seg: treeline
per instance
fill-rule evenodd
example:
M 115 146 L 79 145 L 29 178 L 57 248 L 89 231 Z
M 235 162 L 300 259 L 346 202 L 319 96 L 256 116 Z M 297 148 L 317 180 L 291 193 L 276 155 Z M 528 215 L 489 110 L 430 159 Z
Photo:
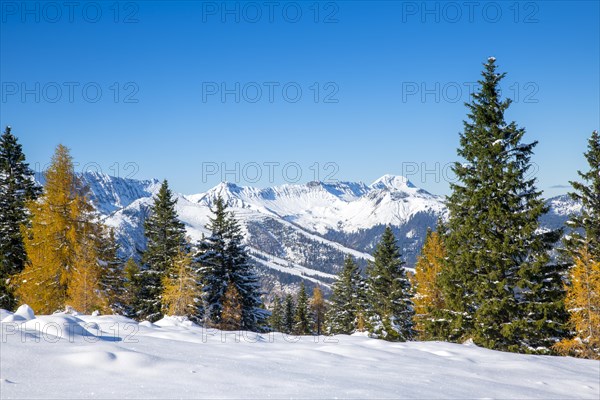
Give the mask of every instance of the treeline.
M 10 128 L 6 129 L 0 140 L 0 238 L 0 308 L 13 309 L 17 303 L 27 303 L 38 313 L 52 313 L 70 307 L 84 313 L 99 311 L 117 313 L 141 320 L 157 321 L 164 315 L 180 315 L 207 326 L 225 329 L 265 330 L 267 314 L 262 304 L 258 279 L 249 262 L 238 223 L 221 198 L 216 199 L 208 228 L 212 234 L 193 244 L 186 238 L 184 226 L 178 219 L 175 207 L 176 202 L 165 180 L 155 198 L 145 225 L 146 246 L 140 266 L 132 258 L 124 262 L 118 258 L 114 232 L 103 225 L 89 200 L 89 192 L 74 172 L 73 161 L 66 146 L 59 145 L 45 174 L 45 184 L 42 190 L 35 185 L 32 172 L 26 163 L 22 150 Z
M 11 309 L 18 303 L 29 303 L 37 312 L 50 313 L 70 306 L 84 313 L 99 310 L 154 321 L 165 315 L 183 315 L 200 324 L 223 329 L 271 330 L 297 334 L 349 334 L 360 332 L 391 341 L 419 340 L 470 341 L 490 349 L 539 354 L 561 354 L 600 359 L 600 136 L 594 130 L 585 153 L 590 169 L 579 173 L 582 182 L 573 182 L 571 197 L 583 207 L 581 213 L 570 218 L 568 231 L 541 231 L 539 220 L 548 210 L 534 179 L 528 176 L 535 143 L 524 143 L 525 130 L 503 117 L 511 102 L 500 98 L 499 83 L 506 74 L 496 72 L 495 59 L 491 58 L 484 65 L 480 86 L 469 105 L 457 155 L 463 160 L 452 167 L 457 179 L 447 200 L 449 217 L 428 233 L 413 275 L 408 276 L 393 231 L 387 227 L 364 274 L 351 257 L 347 258 L 337 280 L 333 283 L 331 298 L 326 302 L 317 287 L 310 300 L 303 285 L 296 296 L 274 297 L 269 311 L 264 308 L 257 278 L 250 263 L 238 223 L 222 199 L 216 199 L 208 227 L 211 234 L 194 244 L 186 237 L 183 224 L 178 220 L 173 196 L 165 180 L 156 197 L 144 226 L 147 244 L 139 265 L 133 260 L 119 261 L 113 232 L 104 226 L 88 200 L 88 191 L 73 172 L 73 162 L 66 147 L 58 145 L 42 189 L 36 187 L 21 148 L 8 127 L 0 139 L 0 307 Z
M 367 267 L 364 278 L 352 257 L 347 257 L 338 278 L 333 284 L 331 297 L 326 303 L 323 299 L 322 292 L 317 286 L 314 290 L 312 298 L 308 299 L 303 283 L 296 298 L 289 294 L 282 298 L 275 296 L 271 306 L 270 327 L 273 331 L 299 335 L 314 334 L 351 334 L 357 332 L 364 332 L 375 338 L 380 338 L 393 341 L 404 341 L 413 339 L 416 335 L 413 326 L 413 308 L 411 287 L 397 243 L 391 228 L 387 227 L 374 253 L 374 261 Z

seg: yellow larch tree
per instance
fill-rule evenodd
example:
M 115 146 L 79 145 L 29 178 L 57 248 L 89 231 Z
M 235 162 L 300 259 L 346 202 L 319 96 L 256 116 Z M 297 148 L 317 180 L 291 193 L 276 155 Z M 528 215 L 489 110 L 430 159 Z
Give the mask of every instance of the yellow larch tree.
M 52 313 L 68 305 L 82 312 L 88 312 L 104 306 L 98 284 L 100 269 L 97 248 L 105 238 L 101 237 L 103 228 L 94 219 L 93 210 L 86 197 L 85 188 L 74 173 L 73 161 L 68 148 L 60 144 L 56 150 L 49 168 L 46 172 L 43 194 L 38 200 L 28 204 L 31 220 L 29 225 L 23 227 L 24 243 L 28 259 L 25 267 L 16 280 L 16 293 L 21 303 L 28 303 L 37 313 Z
M 181 248 L 175 257 L 167 274 L 163 281 L 163 285 L 162 302 L 165 314 L 169 315 L 186 316 L 192 320 L 199 318 L 198 305 L 201 295 L 201 289 L 198 283 L 198 277 L 192 265 L 191 255 Z
M 322 292 L 319 286 L 315 286 L 313 290 L 313 294 L 311 300 L 311 304 L 310 304 L 313 314 L 314 324 L 317 335 L 322 335 L 322 328 L 325 318 L 325 314 L 326 308 L 325 303 Z
M 571 269 L 569 283 L 566 288 L 567 293 L 565 301 L 566 307 L 570 314 L 569 321 L 575 333 L 574 338 L 562 340 L 554 346 L 555 350 L 561 354 L 585 358 L 600 359 L 600 260 L 594 259 L 586 246 L 581 248 L 575 260 L 575 264 Z
M 433 340 L 442 338 L 441 330 L 438 329 L 440 324 L 438 312 L 444 308 L 444 302 L 443 293 L 439 284 L 439 276 L 442 269 L 446 253 L 442 237 L 438 232 L 433 232 L 429 230 L 426 237 L 421 253 L 417 260 L 415 268 L 415 273 L 412 277 L 412 283 L 416 290 L 413 300 L 415 309 L 415 315 L 414 317 L 415 327 L 421 340 Z
M 93 225 L 86 221 L 82 221 L 82 234 L 77 242 L 73 244 L 74 256 L 71 268 L 71 276 L 67 292 L 67 304 L 78 311 L 86 314 L 96 310 L 108 310 L 109 306 L 107 294 L 103 289 L 101 285 L 101 278 L 103 273 L 103 269 L 99 264 L 100 256 L 98 242 L 103 237 L 98 235 L 102 235 L 102 231 L 98 232 L 99 227 Z M 84 225 L 92 225 L 87 227 Z

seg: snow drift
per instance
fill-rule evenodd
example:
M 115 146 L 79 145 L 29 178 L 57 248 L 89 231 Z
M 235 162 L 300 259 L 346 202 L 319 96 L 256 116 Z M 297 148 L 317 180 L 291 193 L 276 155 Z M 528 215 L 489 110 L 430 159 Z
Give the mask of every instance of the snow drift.
M 267 398 L 534 398 L 544 399 L 557 398 L 598 399 L 600 394 L 600 362 L 559 357 L 519 355 L 486 350 L 475 346 L 432 342 L 391 343 L 362 336 L 303 337 L 245 332 L 226 332 L 204 329 L 180 317 L 168 317 L 153 324 L 147 322 L 139 323 L 120 316 L 93 316 L 64 313 L 35 317 L 25 305 L 15 314 L 0 309 L 2 339 L 0 350 L 0 395 L 1 399 L 22 398 Z

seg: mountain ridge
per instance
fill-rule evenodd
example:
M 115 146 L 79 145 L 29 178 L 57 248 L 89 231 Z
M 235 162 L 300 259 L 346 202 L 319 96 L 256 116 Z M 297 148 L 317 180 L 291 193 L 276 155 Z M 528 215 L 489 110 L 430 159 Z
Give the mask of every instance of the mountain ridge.
M 386 225 L 390 225 L 396 235 L 408 268 L 413 267 L 428 228 L 434 228 L 439 217 L 446 218 L 447 212 L 443 197 L 432 194 L 416 186 L 403 176 L 386 174 L 369 185 L 361 182 L 340 181 L 335 183 L 314 181 L 301 184 L 286 184 L 263 188 L 239 185 L 229 182 L 222 182 L 202 193 L 188 195 L 173 193 L 177 200 L 176 208 L 180 219 L 185 225 L 187 233 L 194 242 L 209 233 L 206 229 L 211 207 L 218 195 L 224 199 L 239 220 L 251 258 L 260 272 L 265 290 L 286 290 L 304 280 L 310 285 L 319 284 L 327 288 L 333 281 L 347 255 L 353 255 L 364 268 Z M 143 224 L 160 184 L 157 179 L 141 180 L 115 177 L 95 172 L 80 174 L 83 183 L 90 188 L 90 197 L 105 224 L 113 228 L 120 245 L 121 256 L 138 258 L 145 247 Z M 564 223 L 569 213 L 578 212 L 578 205 L 564 195 L 546 200 L 551 212 L 540 220 L 544 229 L 555 229 Z M 37 175 L 38 182 L 43 182 L 43 177 Z

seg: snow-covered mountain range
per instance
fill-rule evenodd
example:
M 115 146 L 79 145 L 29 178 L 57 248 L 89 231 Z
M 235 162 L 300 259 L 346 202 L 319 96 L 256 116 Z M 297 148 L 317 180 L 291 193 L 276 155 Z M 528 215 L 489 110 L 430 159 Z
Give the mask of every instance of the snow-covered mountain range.
M 189 195 L 177 194 L 177 211 L 192 240 L 196 241 L 209 232 L 205 229 L 214 200 L 220 195 L 226 201 L 241 223 L 250 253 L 262 276 L 265 289 L 276 291 L 303 280 L 310 285 L 318 283 L 328 287 L 341 267 L 345 256 L 351 253 L 364 267 L 387 224 L 391 225 L 398 239 L 408 267 L 413 267 L 428 227 L 434 227 L 438 218 L 446 215 L 445 199 L 416 187 L 403 176 L 386 175 L 369 185 L 354 182 L 290 184 L 260 189 L 223 182 L 204 193 Z M 121 246 L 122 256 L 138 256 L 145 247 L 143 224 L 154 196 L 160 186 L 159 180 L 139 180 L 115 177 L 92 172 L 81 175 L 91 192 L 91 198 L 106 224 L 114 228 Z M 562 226 L 570 214 L 579 210 L 579 206 L 566 196 L 560 196 L 547 200 L 551 211 L 542 220 L 543 227 L 553 229 Z

